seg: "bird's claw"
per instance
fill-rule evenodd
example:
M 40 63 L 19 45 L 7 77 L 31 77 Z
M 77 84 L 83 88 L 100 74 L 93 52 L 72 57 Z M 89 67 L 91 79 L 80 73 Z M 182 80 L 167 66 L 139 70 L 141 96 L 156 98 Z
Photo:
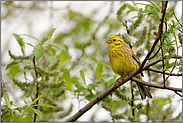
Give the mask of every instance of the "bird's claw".
M 123 77 L 120 77 L 116 80 L 115 85 L 117 85 L 119 88 L 118 82 L 117 84 L 118 80 L 119 80 Z

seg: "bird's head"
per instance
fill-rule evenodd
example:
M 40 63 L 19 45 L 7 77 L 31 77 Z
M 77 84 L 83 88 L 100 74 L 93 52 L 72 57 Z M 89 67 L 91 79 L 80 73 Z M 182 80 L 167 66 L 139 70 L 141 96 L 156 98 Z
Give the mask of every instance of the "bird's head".
M 110 50 L 115 49 L 117 50 L 118 49 L 125 45 L 125 42 L 117 35 L 115 35 L 111 37 L 110 38 L 108 41 L 105 42 L 108 43 L 109 47 Z

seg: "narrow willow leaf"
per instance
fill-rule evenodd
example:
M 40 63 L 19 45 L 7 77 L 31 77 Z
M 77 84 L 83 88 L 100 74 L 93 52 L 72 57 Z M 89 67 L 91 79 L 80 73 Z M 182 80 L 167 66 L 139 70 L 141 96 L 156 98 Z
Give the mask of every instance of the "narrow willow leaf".
M 50 46 L 44 46 L 47 48 L 51 51 L 54 56 L 56 54 L 56 50 Z
M 44 53 L 44 49 L 43 46 L 38 44 L 38 45 L 35 46 L 33 52 L 34 55 L 36 59 L 37 62 L 43 54 Z
M 36 40 L 39 41 L 39 39 L 38 39 L 33 36 L 26 34 L 21 34 L 19 35 L 27 36 Z
M 63 50 L 67 51 L 66 47 L 65 46 L 61 44 L 49 43 L 47 44 L 50 45 L 60 49 Z
M 83 71 L 81 69 L 80 74 L 80 75 L 84 82 L 85 82 L 85 76 Z
M 43 119 L 44 116 L 42 112 L 36 109 L 33 109 L 34 112 L 38 115 L 40 119 Z
M 48 63 L 50 64 L 50 59 L 49 55 L 45 52 L 43 54 L 45 57 Z
M 63 73 L 62 77 L 65 81 L 64 85 L 65 84 L 71 91 L 72 87 L 71 89 L 72 85 L 72 82 L 70 77 L 70 73 L 68 69 L 61 69 L 61 73 L 62 71 Z
M 97 80 L 100 79 L 101 76 L 103 72 L 103 67 L 101 62 L 99 63 L 98 64 L 96 70 L 96 76 Z
M 17 62 L 11 62 L 11 63 L 7 65 L 6 70 L 19 63 Z
M 54 106 L 47 104 L 39 104 L 37 105 L 32 105 L 35 106 L 39 106 L 48 108 L 52 108 L 55 109 Z
M 23 54 L 24 56 L 25 54 L 25 44 L 23 40 L 19 35 L 15 34 L 13 34 L 13 35 L 19 44 L 21 48 L 21 50 Z
M 41 41 L 41 45 L 42 44 L 51 38 L 53 34 L 56 29 L 57 28 L 53 28 L 49 33 L 46 38 L 45 38 Z
M 3 96 L 8 107 L 11 108 L 10 99 L 8 93 L 4 92 L 3 95 Z
M 35 99 L 32 103 L 33 104 L 38 100 L 47 94 L 48 93 L 43 93 Z

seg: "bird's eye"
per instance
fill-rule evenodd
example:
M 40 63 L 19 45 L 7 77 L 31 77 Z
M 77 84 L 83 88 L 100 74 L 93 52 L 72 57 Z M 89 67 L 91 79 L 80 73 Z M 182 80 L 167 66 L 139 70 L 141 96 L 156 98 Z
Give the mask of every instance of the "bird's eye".
M 116 41 L 116 39 L 113 39 L 113 41 Z

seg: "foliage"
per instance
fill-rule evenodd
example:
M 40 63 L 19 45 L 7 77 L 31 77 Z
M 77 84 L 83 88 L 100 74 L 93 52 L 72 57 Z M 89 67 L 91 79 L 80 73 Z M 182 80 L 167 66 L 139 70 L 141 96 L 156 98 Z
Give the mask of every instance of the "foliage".
M 9 97 L 7 93 L 5 91 L 3 94 L 3 97 L 5 101 L 6 106 L 1 107 L 2 112 L 3 111 L 7 111 L 5 112 L 3 112 L 2 119 L 2 121 L 9 122 L 33 122 L 33 117 L 28 112 L 32 111 L 32 112 L 36 113 L 39 117 L 41 119 L 45 118 L 44 117 L 44 114 L 39 110 L 32 108 L 36 106 L 37 106 L 49 108 L 55 108 L 51 105 L 45 104 L 41 104 L 35 105 L 35 102 L 47 94 L 48 93 L 43 93 L 39 96 L 32 102 L 26 102 L 24 99 L 24 102 L 26 105 L 22 107 L 18 107 L 17 105 L 11 104 L 10 98 Z M 15 107 L 17 108 L 13 108 L 13 106 Z
M 86 16 L 69 8 L 65 8 L 67 13 L 64 17 L 68 25 L 72 25 L 67 31 L 57 30 L 59 27 L 53 28 L 41 39 L 28 34 L 12 34 L 19 45 L 22 55 L 18 56 L 10 50 L 8 51 L 9 55 L 12 60 L 6 66 L 7 80 L 8 84 L 4 83 L 5 87 L 2 91 L 2 97 L 5 101 L 1 108 L 2 112 L 2 121 L 8 122 L 19 121 L 27 121 L 32 122 L 36 119 L 37 122 L 54 122 L 63 121 L 68 117 L 75 107 L 75 103 L 70 103 L 69 108 L 65 109 L 63 102 L 68 103 L 68 99 L 76 99 L 78 105 L 84 102 L 86 104 L 102 92 L 114 84 L 116 80 L 119 76 L 113 74 L 109 63 L 108 54 L 108 47 L 105 41 L 114 34 L 118 33 L 122 38 L 133 50 L 140 59 L 143 59 L 152 46 L 158 31 L 158 26 L 162 17 L 162 1 L 140 3 L 132 1 L 131 4 L 124 2 L 119 3 L 121 7 L 116 11 L 112 10 L 113 2 L 111 2 L 111 7 L 109 12 L 101 22 L 96 21 L 93 17 L 101 8 L 96 10 L 90 15 Z M 146 115 L 146 121 L 154 122 L 169 121 L 182 121 L 182 117 L 181 113 L 176 117 L 172 117 L 172 113 L 175 109 L 171 107 L 175 95 L 164 98 L 158 98 L 154 97 L 153 100 L 142 101 L 137 88 L 134 84 L 127 83 L 113 93 L 97 104 L 109 113 L 110 117 L 106 117 L 105 121 L 132 121 L 141 122 L 141 115 Z M 155 48 L 152 56 L 155 55 L 149 62 L 161 57 L 163 53 L 168 56 L 164 61 L 164 68 L 162 63 L 151 66 L 153 68 L 170 73 L 175 67 L 179 69 L 177 74 L 180 74 L 182 70 L 182 59 L 170 59 L 174 56 L 178 55 L 177 51 L 180 44 L 182 47 L 182 26 L 181 28 L 182 19 L 174 20 L 174 8 L 166 10 L 164 25 L 165 25 L 161 40 Z M 16 101 L 11 101 L 7 93 L 12 94 L 14 89 L 6 89 L 9 83 L 23 92 L 22 98 L 25 102 L 25 106 L 17 106 Z M 146 70 L 143 73 L 147 75 L 150 81 L 160 85 L 163 81 L 163 75 L 159 73 Z M 2 2 L 2 6 L 9 9 L 8 14 L 1 18 L 5 20 L 12 15 L 14 9 L 21 9 L 13 1 Z M 97 113 L 94 113 L 89 120 L 94 122 L 103 121 L 97 119 Z M 31 54 L 26 54 L 26 46 L 33 47 Z M 32 9 L 38 9 L 37 2 L 32 2 Z M 150 89 L 152 96 L 157 89 Z M 116 13 L 116 19 L 110 16 Z M 107 25 L 107 29 L 103 30 L 104 25 Z M 141 8 L 137 5 L 143 5 L 145 8 Z M 30 38 L 31 41 L 27 43 L 27 38 Z M 32 102 L 25 101 L 30 98 Z M 169 80 L 164 84 L 169 85 Z M 169 108 L 164 109 L 165 104 Z M 134 108 L 135 114 L 131 114 Z M 71 98 L 67 94 L 72 94 Z M 17 107 L 13 109 L 12 105 Z M 173 3 L 174 7 L 177 2 Z M 36 43 L 31 43 L 36 40 Z M 39 116 L 35 118 L 36 114 Z

